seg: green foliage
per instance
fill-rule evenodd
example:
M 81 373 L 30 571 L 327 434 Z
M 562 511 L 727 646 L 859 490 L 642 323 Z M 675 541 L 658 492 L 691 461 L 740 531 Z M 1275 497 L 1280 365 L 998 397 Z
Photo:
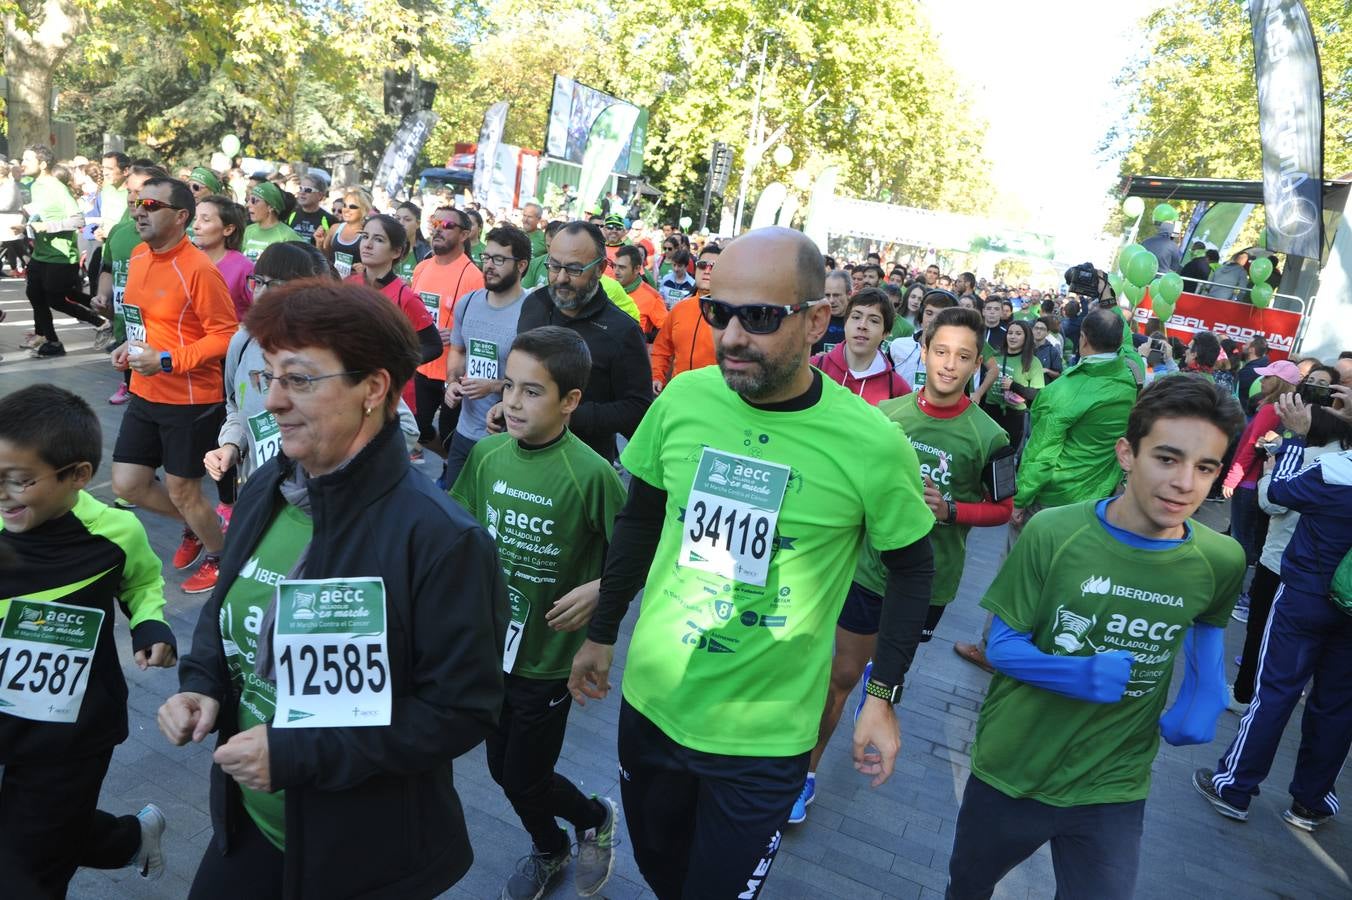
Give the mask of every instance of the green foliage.
M 1260 179 L 1262 165 L 1250 22 L 1243 6 L 1230 0 L 1180 0 L 1148 16 L 1142 24 L 1143 45 L 1151 49 L 1148 57 L 1132 62 L 1117 80 L 1130 101 L 1123 124 L 1109 133 L 1104 149 L 1122 154 L 1120 173 L 1246 179 Z M 1325 94 L 1325 177 L 1333 178 L 1352 169 L 1352 33 L 1348 29 L 1347 0 L 1305 0 L 1319 47 Z
M 795 159 L 785 170 L 767 157 L 754 167 L 750 199 L 771 179 L 790 184 L 805 207 L 810 183 L 825 166 L 839 167 L 841 192 L 958 212 L 983 213 L 992 195 L 983 124 L 968 117 L 958 77 L 942 60 L 918 0 L 869 5 L 855 0 L 795 0 L 788 9 L 767 0 L 736 0 L 670 5 L 655 16 L 651 6 L 591 0 L 235 0 L 195 5 L 169 0 L 86 0 L 94 15 L 58 74 L 64 116 L 77 122 L 80 148 L 94 151 L 106 130 L 130 137 L 134 146 L 174 163 L 201 162 L 229 131 L 241 136 L 245 155 L 316 159 L 321 152 L 357 148 L 371 165 L 397 124 L 381 112 L 381 71 L 412 65 L 440 87 L 434 107 L 441 117 L 425 155 L 440 163 L 458 142 L 476 141 L 484 109 L 501 99 L 510 102 L 506 142 L 541 149 L 555 72 L 652 109 L 644 176 L 665 193 L 664 204 L 697 210 L 711 141 L 726 140 L 735 149 L 731 201 L 747 161 L 747 148 L 780 130 Z M 748 134 L 759 81 L 761 133 Z

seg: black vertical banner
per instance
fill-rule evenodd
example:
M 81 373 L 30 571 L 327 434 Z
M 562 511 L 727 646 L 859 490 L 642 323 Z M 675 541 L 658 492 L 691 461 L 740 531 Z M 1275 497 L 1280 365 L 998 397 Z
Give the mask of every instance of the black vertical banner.
M 1263 165 L 1264 199 L 1268 249 L 1316 260 L 1320 258 L 1323 244 L 1322 188 L 1323 170 L 1323 95 L 1318 56 L 1309 16 L 1300 0 L 1250 0 Z

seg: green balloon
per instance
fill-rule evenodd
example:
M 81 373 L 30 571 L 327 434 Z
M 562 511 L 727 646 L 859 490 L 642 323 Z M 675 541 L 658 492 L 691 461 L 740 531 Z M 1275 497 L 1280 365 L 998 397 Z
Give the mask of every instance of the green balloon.
M 1145 295 L 1146 287 L 1132 283 L 1128 283 L 1124 288 L 1124 294 L 1131 302 L 1133 307 L 1137 305 L 1141 302 Z
M 1169 272 L 1157 279 L 1158 283 L 1158 290 L 1152 287 L 1152 297 L 1156 297 L 1171 304 L 1175 304 L 1183 289 L 1183 281 L 1179 273 Z
M 1251 290 L 1251 300 L 1254 306 L 1260 309 L 1268 308 L 1275 290 L 1270 284 L 1262 283 L 1254 286 Z
M 1135 244 L 1139 249 L 1136 254 L 1132 257 L 1124 271 L 1128 281 L 1133 285 L 1143 288 L 1151 283 L 1158 270 L 1158 262 L 1155 256 L 1147 249 Z
M 1152 214 L 1153 221 L 1156 223 L 1177 221 L 1178 215 L 1177 210 L 1168 203 L 1163 203 L 1156 206 Z
M 1114 272 L 1107 275 L 1107 280 L 1115 295 L 1122 295 L 1126 280 L 1120 273 Z
M 1249 274 L 1252 283 L 1256 285 L 1266 284 L 1271 276 L 1273 268 L 1271 260 L 1265 257 L 1260 257 L 1253 260 L 1250 265 Z
M 1173 314 L 1175 306 L 1174 303 L 1161 298 L 1153 301 L 1152 314 L 1163 323 L 1167 323 Z
M 1130 262 L 1140 252 L 1145 249 L 1138 244 L 1130 244 L 1120 249 L 1118 259 L 1118 270 L 1125 274 L 1128 270 Z

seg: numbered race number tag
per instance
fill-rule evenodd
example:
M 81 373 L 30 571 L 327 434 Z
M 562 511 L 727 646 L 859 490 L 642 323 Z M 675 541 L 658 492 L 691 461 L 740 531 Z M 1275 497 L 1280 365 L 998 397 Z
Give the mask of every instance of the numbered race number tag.
M 472 339 L 469 342 L 469 354 L 467 362 L 467 376 L 471 378 L 494 380 L 499 379 L 498 348 L 496 343 L 492 341 Z
M 335 252 L 334 257 L 334 266 L 341 278 L 346 278 L 351 275 L 354 259 L 353 254 L 342 252 Z
M 516 590 L 509 588 L 510 614 L 503 654 L 503 671 L 510 674 L 513 670 L 518 653 L 523 640 L 530 609 L 529 601 Z
M 707 571 L 751 585 L 764 586 L 767 580 L 769 559 L 778 517 L 790 475 L 788 466 L 724 452 L 706 447 L 701 455 L 685 510 L 683 537 L 678 561 L 681 565 Z
M 439 294 L 432 292 L 428 292 L 424 291 L 419 293 L 419 298 L 435 322 L 439 314 Z
M 282 580 L 278 585 L 278 604 L 273 643 L 277 666 L 276 701 L 273 728 L 383 726 L 391 722 L 391 694 L 387 648 L 385 590 L 382 578 L 338 578 L 307 580 Z
M 103 610 L 64 604 L 14 599 L 0 631 L 0 713 L 38 721 L 73 724 L 78 717 L 104 617 Z
M 115 315 L 123 315 L 123 303 L 127 281 L 127 269 L 125 263 L 115 263 L 113 275 L 113 307 Z
M 123 312 L 126 335 L 129 341 L 147 342 L 147 334 L 141 311 L 138 306 L 123 302 Z
M 247 421 L 251 437 L 252 454 L 255 468 L 259 467 L 278 454 L 281 444 L 279 427 L 272 413 L 266 410 L 250 417 Z

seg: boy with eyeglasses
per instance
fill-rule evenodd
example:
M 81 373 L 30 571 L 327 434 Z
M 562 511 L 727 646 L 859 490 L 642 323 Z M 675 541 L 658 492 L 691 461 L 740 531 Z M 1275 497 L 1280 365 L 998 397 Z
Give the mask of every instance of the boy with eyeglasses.
M 164 866 L 160 846 L 166 820 L 156 805 L 148 804 L 136 815 L 115 816 L 97 809 L 98 796 L 115 747 L 128 737 L 126 687 L 114 638 L 115 609 L 120 606 L 129 619 L 134 660 L 139 668 L 175 666 L 177 644 L 165 618 L 161 563 L 151 550 L 143 527 L 132 513 L 108 507 L 85 491 L 101 460 L 102 435 L 98 419 L 84 399 L 53 385 L 36 385 L 0 398 L 0 553 L 4 575 L 0 596 L 0 883 L 11 897 L 63 897 L 78 866 L 111 869 L 134 865 L 143 878 L 159 878 Z

